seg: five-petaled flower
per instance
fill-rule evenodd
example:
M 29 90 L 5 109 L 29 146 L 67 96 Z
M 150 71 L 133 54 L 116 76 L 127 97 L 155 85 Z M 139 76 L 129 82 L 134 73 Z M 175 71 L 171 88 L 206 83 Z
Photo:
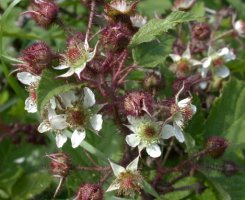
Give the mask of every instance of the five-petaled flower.
M 138 118 L 130 116 L 128 116 L 128 120 L 130 124 L 131 125 L 126 125 L 133 133 L 129 135 L 126 136 L 126 141 L 129 146 L 134 147 L 138 146 L 139 152 L 141 152 L 145 147 L 148 154 L 148 155 L 154 158 L 161 156 L 161 150 L 159 146 L 159 142 L 160 144 L 162 139 L 167 139 L 173 136 L 175 136 L 173 126 L 167 124 L 165 125 L 160 124 L 163 122 L 157 122 L 148 116 L 138 117 Z
M 60 114 L 57 115 L 55 111 L 51 109 L 48 110 L 48 115 L 44 121 L 39 125 L 38 129 L 40 133 L 46 132 L 52 130 L 56 132 L 56 141 L 58 148 L 61 148 L 67 140 L 66 134 L 64 130 L 70 128 L 73 132 L 71 137 L 72 147 L 75 148 L 79 146 L 81 142 L 86 138 L 86 132 L 85 128 L 90 128 L 96 132 L 101 130 L 103 121 L 101 114 L 95 114 L 91 107 L 95 104 L 95 96 L 93 92 L 89 88 L 85 87 L 83 91 L 84 96 L 78 96 L 74 91 L 70 91 L 65 93 L 60 94 L 57 98 L 59 99 L 56 106 Z
M 177 77 L 183 77 L 187 75 L 191 70 L 192 67 L 197 66 L 203 64 L 199 61 L 194 59 L 192 59 L 190 50 L 190 46 L 188 44 L 187 48 L 182 55 L 174 54 L 170 54 L 169 56 L 173 61 L 174 63 L 170 66 L 170 70 L 175 73 Z
M 61 65 L 54 67 L 54 69 L 61 70 L 70 68 L 69 69 L 65 74 L 64 74 L 57 76 L 60 77 L 68 77 L 73 75 L 74 73 L 77 74 L 77 75 L 80 80 L 80 74 L 85 68 L 87 63 L 91 61 L 94 57 L 96 53 L 97 49 L 98 43 L 96 45 L 93 51 L 90 51 L 90 48 L 86 39 L 84 43 L 77 43 L 77 45 L 72 46 L 68 47 L 68 48 L 65 55 L 63 55 L 64 59 Z
M 226 47 L 223 48 L 217 51 L 213 51 L 215 50 L 210 46 L 208 52 L 208 57 L 207 57 L 202 60 L 202 64 L 201 73 L 202 78 L 206 78 L 209 70 L 211 69 L 212 73 L 221 78 L 225 78 L 229 76 L 230 75 L 230 71 L 228 67 L 223 64 L 226 62 L 237 59 L 236 58 L 236 56 L 232 50 Z M 202 82 L 200 85 L 201 88 L 204 89 L 207 87 L 207 82 Z M 212 69 L 211 67 L 212 65 Z
M 140 174 L 138 170 L 138 167 L 139 157 L 137 157 L 125 168 L 110 161 L 110 164 L 114 174 L 116 177 L 116 178 L 107 190 L 107 192 L 115 190 L 118 190 L 118 193 L 122 195 L 131 196 L 133 196 L 135 192 L 139 192 L 142 187 L 143 182 L 143 178 Z

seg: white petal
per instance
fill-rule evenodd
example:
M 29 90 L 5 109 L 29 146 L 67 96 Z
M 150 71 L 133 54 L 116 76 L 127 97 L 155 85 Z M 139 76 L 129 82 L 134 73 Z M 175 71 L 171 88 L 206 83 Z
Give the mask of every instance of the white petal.
M 230 52 L 229 48 L 226 47 L 221 49 L 217 52 L 220 57 L 224 56 L 225 55 L 229 54 L 229 50 Z
M 155 144 L 153 144 L 151 145 L 147 147 L 146 146 L 146 150 L 148 154 L 148 155 L 154 158 L 156 158 L 160 156 L 161 156 L 161 150 L 159 146 L 160 145 Z
M 103 121 L 102 116 L 101 114 L 97 114 L 93 115 L 90 119 L 90 122 L 94 130 L 99 131 L 102 129 L 102 125 Z
M 182 132 L 182 131 L 178 125 L 174 123 L 175 136 L 177 140 L 181 143 L 183 143 L 185 140 L 184 136 Z
M 74 91 L 72 90 L 67 92 L 66 92 L 59 95 L 61 97 L 63 104 L 67 107 L 65 108 L 69 107 L 73 107 L 73 106 L 72 104 L 78 99 Z
M 127 144 L 132 147 L 135 147 L 139 145 L 140 141 L 140 139 L 137 134 L 129 134 L 131 135 L 127 135 L 125 141 L 126 139 Z
M 181 60 L 181 56 L 176 54 L 169 54 L 170 58 L 175 62 L 179 62 L 177 61 Z
M 70 68 L 66 73 L 61 75 L 57 76 L 57 78 L 60 77 L 69 77 L 73 75 L 74 73 L 74 69 L 72 68 Z
M 205 57 L 202 61 L 203 65 L 202 63 L 203 68 L 207 68 L 210 67 L 210 66 L 212 62 L 212 58 L 210 57 L 206 58 Z
M 86 66 L 86 62 L 84 63 L 79 67 L 75 68 L 75 70 L 74 70 L 80 80 L 80 73 L 84 70 Z
M 75 130 L 72 135 L 71 140 L 72 146 L 73 148 L 77 148 L 81 143 L 84 139 L 86 135 L 86 132 L 84 130 L 82 131 Z
M 98 42 L 97 42 L 93 52 L 91 52 L 88 54 L 88 58 L 87 62 L 89 62 L 93 59 L 95 55 L 97 50 Z
M 178 102 L 178 106 L 181 108 L 184 108 L 190 104 L 191 100 L 191 98 L 187 97 L 189 98 L 186 98 Z
M 197 107 L 195 105 L 191 104 L 192 114 L 195 114 L 197 110 Z
M 62 134 L 57 134 L 55 140 L 56 138 L 56 144 L 58 148 L 60 148 L 65 144 L 67 140 L 67 136 L 66 136 Z
M 109 160 L 111 167 L 115 176 L 116 176 L 117 178 L 120 173 L 125 172 L 125 168 L 112 162 Z
M 95 96 L 91 89 L 90 89 L 86 87 L 84 89 L 84 107 L 87 108 L 88 108 L 94 105 L 96 101 L 95 98 Z
M 37 111 L 37 106 L 36 102 L 33 101 L 31 97 L 28 97 L 25 101 L 25 110 L 27 110 L 27 112 L 32 113 L 36 113 Z
M 39 81 L 40 79 L 40 77 L 38 76 L 32 75 L 31 73 L 27 72 L 19 72 L 21 73 L 17 73 L 17 77 L 20 82 L 26 85 L 30 85 Z
M 136 171 L 138 167 L 139 157 L 138 155 L 134 160 L 130 163 L 129 164 L 126 168 L 127 170 Z
M 142 118 L 138 118 L 131 116 L 127 116 L 128 121 L 131 125 L 136 126 L 144 119 Z
M 202 82 L 200 83 L 199 84 L 200 88 L 203 90 L 207 88 L 208 83 L 206 82 Z
M 166 124 L 163 128 L 161 132 L 161 135 L 163 139 L 168 139 L 174 136 L 175 136 L 175 132 L 173 126 Z
M 59 115 L 57 115 L 53 117 L 49 120 L 52 128 L 55 129 L 61 130 L 65 128 L 67 128 L 68 124 L 66 121 L 67 115 L 63 114 Z
M 141 142 L 140 142 L 138 146 L 139 153 L 145 148 L 146 148 L 147 145 L 145 143 Z
M 183 54 L 182 53 L 182 58 L 189 60 L 191 59 L 191 55 L 189 43 L 187 47 L 187 48 Z
M 51 128 L 49 125 L 49 123 L 48 125 L 45 121 L 41 123 L 38 127 L 38 132 L 43 133 L 48 131 L 52 129 Z
M 190 62 L 192 66 L 202 65 L 202 62 L 198 61 L 199 60 L 190 59 L 189 62 Z
M 113 191 L 114 190 L 118 190 L 120 188 L 120 184 L 118 183 L 112 183 L 106 191 L 107 192 Z
M 220 77 L 223 78 L 225 78 L 229 76 L 230 75 L 230 71 L 229 68 L 226 67 L 226 66 L 222 66 L 220 67 L 215 70 L 215 74 Z
M 175 114 L 173 119 L 175 124 L 180 127 L 183 127 L 185 125 L 183 123 L 184 119 L 182 114 L 180 113 L 176 113 L 178 114 Z
M 53 99 L 50 99 L 50 105 L 51 109 L 54 109 L 52 110 L 56 109 L 56 102 L 55 98 L 51 98 Z
M 69 66 L 67 65 L 60 65 L 52 68 L 54 69 L 61 70 L 69 68 Z

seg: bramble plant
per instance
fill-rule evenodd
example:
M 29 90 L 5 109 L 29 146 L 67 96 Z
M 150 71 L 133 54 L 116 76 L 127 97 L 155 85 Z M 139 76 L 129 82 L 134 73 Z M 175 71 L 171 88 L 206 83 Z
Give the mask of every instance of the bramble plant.
M 60 0 L 33 0 L 25 2 L 15 0 L 8 4 L 0 3 L 1 19 L 1 29 L 0 34 L 2 69 L 0 75 L 3 81 L 0 102 L 1 119 L 0 124 L 0 141 L 4 146 L 0 148 L 4 153 L 7 148 L 14 152 L 12 156 L 3 156 L 5 161 L 0 165 L 0 170 L 15 164 L 12 171 L 0 175 L 0 199 L 74 199 L 78 200 L 127 199 L 166 199 L 176 200 L 180 199 L 241 200 L 245 199 L 242 187 L 245 182 L 244 166 L 245 162 L 244 146 L 245 142 L 244 129 L 245 72 L 244 45 L 245 29 L 244 12 L 245 4 L 240 1 L 220 1 L 174 0 L 146 0 L 138 1 L 116 0 L 109 1 L 99 0 L 64 1 Z M 19 145 L 20 152 L 14 156 L 17 147 L 10 142 L 10 138 Z M 11 22 L 15 22 L 16 28 L 10 29 Z M 29 94 L 25 97 L 23 87 Z M 48 162 L 50 167 L 41 167 Z M 9 21 L 12 12 L 15 17 Z M 13 50 L 5 49 L 8 45 Z M 14 176 L 9 175 L 16 170 Z M 21 149 L 27 149 L 22 154 Z

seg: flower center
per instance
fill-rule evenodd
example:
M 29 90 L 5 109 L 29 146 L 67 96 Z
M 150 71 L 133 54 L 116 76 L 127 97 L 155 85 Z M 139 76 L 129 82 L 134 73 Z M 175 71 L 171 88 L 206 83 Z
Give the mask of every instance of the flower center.
M 178 67 L 177 70 L 181 72 L 187 72 L 189 69 L 189 62 L 186 60 L 182 60 L 178 63 Z
M 71 109 L 69 110 L 68 111 L 68 117 L 67 119 L 68 123 L 72 125 L 73 126 L 84 126 L 87 120 L 87 113 L 82 109 Z
M 68 60 L 74 68 L 80 67 L 81 65 L 85 64 L 88 59 L 88 52 L 84 51 L 86 50 L 80 49 L 78 48 L 80 47 L 75 47 L 77 48 L 72 48 L 68 49 L 66 54 L 68 59 Z
M 150 144 L 156 142 L 159 138 L 159 133 L 155 125 L 151 123 L 147 122 L 145 124 L 145 122 L 141 125 L 140 130 L 140 136 L 146 143 Z

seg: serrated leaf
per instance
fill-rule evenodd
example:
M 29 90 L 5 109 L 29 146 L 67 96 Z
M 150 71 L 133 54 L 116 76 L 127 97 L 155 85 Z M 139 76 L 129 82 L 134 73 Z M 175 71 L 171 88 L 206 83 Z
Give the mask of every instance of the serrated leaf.
M 42 74 L 42 76 L 38 86 L 37 93 L 37 103 L 38 111 L 41 112 L 43 111 L 44 107 L 50 100 L 54 96 L 59 94 L 73 89 L 82 87 L 83 84 L 67 83 L 65 80 L 56 78 L 59 74 L 58 75 L 56 71 L 50 69 L 46 69 Z
M 198 19 L 198 17 L 194 16 L 190 13 L 179 11 L 174 11 L 176 12 L 172 12 L 167 18 L 163 19 L 153 19 L 148 22 L 148 23 L 141 28 L 139 30 L 133 37 L 130 43 L 130 46 L 133 47 L 140 44 L 145 42 L 149 42 L 155 39 L 156 39 L 156 37 L 169 30 L 174 28 L 177 24 L 192 21 Z
M 209 116 L 205 125 L 205 130 L 204 132 L 205 136 L 216 135 L 225 136 L 233 145 L 238 145 L 245 142 L 245 136 L 244 138 L 245 132 L 245 108 L 244 104 L 245 100 L 245 82 L 235 79 L 231 79 L 224 87 L 222 94 L 214 103 Z
M 51 175 L 47 173 L 33 173 L 31 174 L 25 175 L 20 179 L 18 181 L 15 185 L 13 189 L 12 199 L 14 200 L 18 200 L 31 199 L 42 192 L 46 189 L 48 188 L 51 183 L 52 179 Z
M 144 43 L 137 46 L 133 49 L 133 58 L 135 63 L 141 66 L 148 67 L 155 67 L 160 64 L 164 62 L 164 60 L 171 52 L 172 48 L 172 44 L 174 40 L 174 38 L 170 36 L 166 36 L 159 38 L 160 39 L 148 43 Z

